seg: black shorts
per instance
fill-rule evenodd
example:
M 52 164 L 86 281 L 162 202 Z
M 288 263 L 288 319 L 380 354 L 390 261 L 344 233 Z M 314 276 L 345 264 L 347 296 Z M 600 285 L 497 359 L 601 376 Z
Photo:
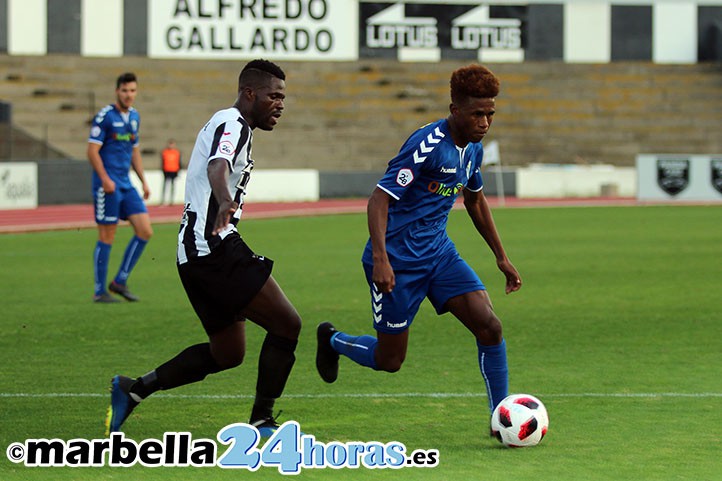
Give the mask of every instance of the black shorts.
M 234 233 L 229 235 L 208 255 L 193 259 L 186 263 L 178 265 L 179 274 L 187 295 L 207 334 L 211 335 L 230 325 L 238 320 L 241 312 L 252 300 L 261 289 L 272 273 L 273 260 L 254 254 L 239 235 Z

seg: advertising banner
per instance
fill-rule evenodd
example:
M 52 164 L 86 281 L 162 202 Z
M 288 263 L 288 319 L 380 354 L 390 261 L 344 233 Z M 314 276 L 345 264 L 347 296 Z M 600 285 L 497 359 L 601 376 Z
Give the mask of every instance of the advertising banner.
M 2 162 L 0 165 L 0 209 L 34 208 L 38 206 L 37 184 L 37 164 L 30 162 Z
M 154 0 L 149 3 L 148 56 L 158 58 L 237 59 L 266 58 L 273 60 L 312 60 L 316 61 L 337 60 L 354 60 L 358 58 L 358 0 Z
M 525 27 L 527 12 L 527 5 L 499 5 L 446 2 L 432 3 L 396 2 L 361 3 L 359 12 L 361 28 L 359 35 L 359 57 L 381 57 L 392 58 L 402 61 L 437 61 L 443 59 L 474 59 L 484 62 L 524 62 L 524 50 L 526 39 Z
M 722 156 L 673 154 L 645 154 L 637 156 L 636 163 L 638 175 L 638 200 L 655 200 L 722 201 Z

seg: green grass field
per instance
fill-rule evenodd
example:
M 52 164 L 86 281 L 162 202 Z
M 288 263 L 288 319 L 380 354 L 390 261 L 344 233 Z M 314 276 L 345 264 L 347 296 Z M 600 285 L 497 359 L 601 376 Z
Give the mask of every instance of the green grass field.
M 436 468 L 304 470 L 298 479 L 485 480 L 722 480 L 722 207 L 679 207 L 496 209 L 495 217 L 509 254 L 525 282 L 520 292 L 507 296 L 489 251 L 461 210 L 452 212 L 449 230 L 460 251 L 485 281 L 503 324 L 508 345 L 511 391 L 539 395 L 550 412 L 550 431 L 540 446 L 528 449 L 507 450 L 488 437 L 488 412 L 473 339 L 451 316 L 437 317 L 425 302 L 412 327 L 408 359 L 397 374 L 371 372 L 342 359 L 339 380 L 331 386 L 322 382 L 315 371 L 315 325 L 327 319 L 349 332 L 372 333 L 368 295 L 359 260 L 367 235 L 364 215 L 243 221 L 243 237 L 256 251 L 277 261 L 274 274 L 306 322 L 285 399 L 278 401 L 283 420 L 296 420 L 320 441 L 402 442 L 408 450 L 439 449 L 441 462 Z M 176 225 L 156 225 L 156 233 L 129 282 L 143 300 L 137 304 L 93 305 L 91 255 L 96 235 L 94 229 L 0 236 L 2 307 L 0 318 L 0 448 L 29 439 L 102 439 L 108 382 L 113 374 L 141 375 L 192 343 L 203 342 L 205 336 L 186 299 L 174 266 Z M 238 368 L 209 377 L 204 382 L 155 395 L 144 402 L 125 424 L 126 435 L 134 440 L 162 439 L 164 431 L 190 431 L 194 438 L 214 438 L 223 426 L 248 420 L 255 383 L 255 367 L 263 331 L 249 323 L 247 362 Z M 0 458 L 1 480 L 242 479 L 283 479 L 275 468 L 261 468 L 258 472 L 188 467 L 158 468 L 30 468 Z M 111 272 L 116 268 L 131 229 L 122 228 L 113 251 Z

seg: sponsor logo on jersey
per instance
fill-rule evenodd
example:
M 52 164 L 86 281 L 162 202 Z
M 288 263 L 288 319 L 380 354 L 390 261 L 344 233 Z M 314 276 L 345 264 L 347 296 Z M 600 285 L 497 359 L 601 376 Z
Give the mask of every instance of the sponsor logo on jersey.
M 396 180 L 397 184 L 403 187 L 406 187 L 413 182 L 414 176 L 412 170 L 407 168 L 399 169 Z
M 442 167 L 441 169 L 441 173 L 456 173 L 457 171 L 456 167 L 449 168 L 445 167 Z
M 136 138 L 135 134 L 129 133 L 122 134 L 116 133 L 115 132 L 112 136 L 113 140 L 115 140 L 121 142 L 133 142 Z
M 428 185 L 428 190 L 440 196 L 447 197 L 457 195 L 464 187 L 463 183 L 458 183 L 453 186 L 448 186 L 443 183 L 435 181 L 431 181 Z
M 218 149 L 220 153 L 227 155 L 232 155 L 235 151 L 234 147 L 232 143 L 228 141 L 224 141 L 219 144 L 219 145 Z

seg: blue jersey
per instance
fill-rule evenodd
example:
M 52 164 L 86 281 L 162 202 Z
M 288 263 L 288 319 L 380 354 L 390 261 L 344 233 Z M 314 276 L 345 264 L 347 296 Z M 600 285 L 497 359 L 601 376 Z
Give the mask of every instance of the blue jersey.
M 88 142 L 101 145 L 100 152 L 104 167 L 110 177 L 116 184 L 118 188 L 128 188 L 132 187 L 129 176 L 133 148 L 139 145 L 139 133 L 140 117 L 138 112 L 132 106 L 124 116 L 113 103 L 100 110 L 93 120 Z M 102 184 L 97 173 L 93 170 L 93 191 L 97 190 Z
M 376 185 L 394 199 L 389 207 L 386 241 L 386 248 L 393 269 L 415 268 L 429 265 L 444 249 L 455 248 L 446 232 L 448 215 L 460 192 L 465 188 L 475 192 L 482 190 L 483 184 L 480 168 L 483 154 L 482 143 L 470 143 L 463 148 L 456 146 L 451 136 L 447 119 L 443 119 L 420 128 L 409 137 L 397 155 L 389 163 L 385 174 Z M 363 254 L 363 263 L 373 264 L 370 239 Z

